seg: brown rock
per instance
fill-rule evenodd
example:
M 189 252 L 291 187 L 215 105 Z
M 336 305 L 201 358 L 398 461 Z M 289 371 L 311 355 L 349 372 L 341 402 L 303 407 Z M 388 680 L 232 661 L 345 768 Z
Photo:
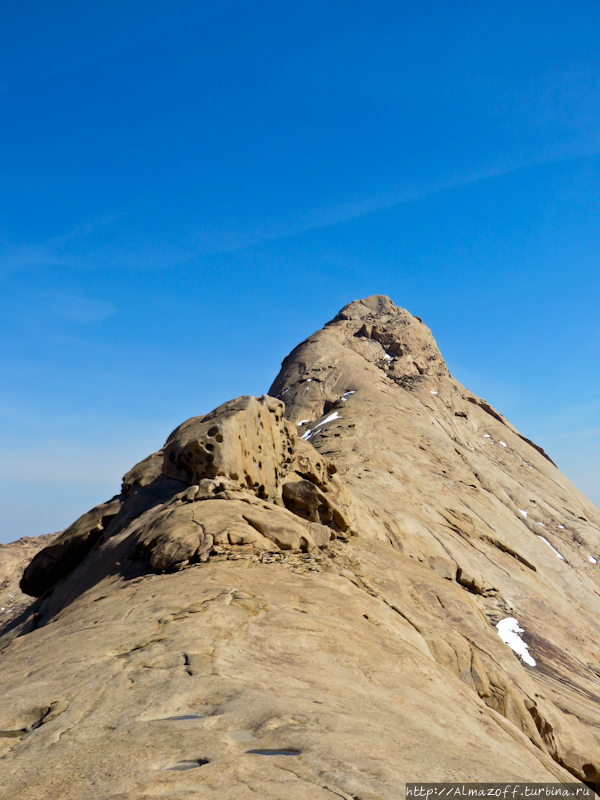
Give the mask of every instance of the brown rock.
M 161 449 L 125 475 L 119 510 L 83 556 L 70 553 L 90 540 L 99 511 L 72 526 L 72 545 L 40 552 L 27 571 L 30 583 L 52 588 L 0 636 L 0 798 L 79 800 L 100 792 L 120 800 L 196 794 L 221 800 L 357 797 L 392 800 L 402 795 L 406 781 L 596 782 L 600 764 L 599 570 L 587 555 L 600 560 L 600 514 L 535 446 L 486 402 L 476 398 L 450 376 L 428 327 L 383 296 L 353 302 L 288 356 L 268 398 L 241 398 L 181 425 Z M 525 662 L 497 635 L 496 622 L 516 618 L 530 654 Z
M 286 423 L 283 417 L 284 404 L 265 395 L 262 399 L 243 397 L 227 403 L 205 416 L 190 419 L 173 432 L 165 444 L 163 471 L 166 476 L 197 484 L 204 479 L 227 478 L 242 488 L 266 499 L 277 496 L 280 475 L 293 460 L 293 431 Z

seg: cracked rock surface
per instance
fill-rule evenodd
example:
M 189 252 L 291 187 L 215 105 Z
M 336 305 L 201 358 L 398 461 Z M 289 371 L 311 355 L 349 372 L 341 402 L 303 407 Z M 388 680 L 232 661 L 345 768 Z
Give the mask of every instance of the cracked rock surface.
M 35 600 L 3 623 L 0 636 L 0 798 L 121 799 L 168 797 L 396 800 L 408 781 L 600 782 L 600 512 L 561 474 L 547 455 L 488 404 L 453 380 L 427 326 L 383 296 L 351 303 L 288 356 L 268 396 L 240 398 L 182 424 L 159 449 L 124 476 L 122 492 L 46 542 L 24 570 L 20 587 Z M 499 637 L 497 623 L 515 618 L 528 658 L 524 660 Z

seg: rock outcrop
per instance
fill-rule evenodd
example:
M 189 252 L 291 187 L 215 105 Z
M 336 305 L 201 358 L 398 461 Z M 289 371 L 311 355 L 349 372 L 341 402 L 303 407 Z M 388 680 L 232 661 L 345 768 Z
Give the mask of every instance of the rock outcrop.
M 47 593 L 80 566 L 95 547 L 91 564 L 98 563 L 97 553 L 114 540 L 117 532 L 126 537 L 129 559 L 148 562 L 155 572 L 176 571 L 191 563 L 206 562 L 212 553 L 239 552 L 276 553 L 286 549 L 310 552 L 336 538 L 346 539 L 351 535 L 352 504 L 331 463 L 297 435 L 294 428 L 284 417 L 284 403 L 265 394 L 261 399 L 249 396 L 228 402 L 205 416 L 187 420 L 170 435 L 163 449 L 138 464 L 123 478 L 122 494 L 88 512 L 34 556 L 22 575 L 21 590 L 37 598 Z
M 56 539 L 59 534 L 46 534 L 35 537 L 25 537 L 7 544 L 0 544 L 0 632 L 15 618 L 28 608 L 31 603 L 31 597 L 24 593 L 20 585 L 24 570 L 36 554 L 43 548 L 47 547 Z
M 87 513 L 35 555 L 23 573 L 21 588 L 37 600 L 4 627 L 0 642 L 0 798 L 147 798 L 161 796 L 223 798 L 351 798 L 387 800 L 401 796 L 406 781 L 600 781 L 600 512 L 561 474 L 544 451 L 515 430 L 501 414 L 452 379 L 428 327 L 386 297 L 353 302 L 288 356 L 268 396 L 239 398 L 176 428 L 162 449 L 138 464 L 124 477 L 121 495 Z

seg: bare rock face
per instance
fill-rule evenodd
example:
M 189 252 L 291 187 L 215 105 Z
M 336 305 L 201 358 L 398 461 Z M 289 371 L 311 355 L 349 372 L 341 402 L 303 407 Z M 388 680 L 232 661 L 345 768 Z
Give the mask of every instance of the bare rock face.
M 288 356 L 268 396 L 239 398 L 177 427 L 164 446 L 125 475 L 121 495 L 86 514 L 39 551 L 24 571 L 20 586 L 36 599 L 7 622 L 0 639 L 0 798 L 110 798 L 122 800 L 156 797 L 254 798 L 396 800 L 407 781 L 600 782 L 600 513 L 564 478 L 543 450 L 513 428 L 501 414 L 452 379 L 428 327 L 384 296 L 353 302 Z
M 414 562 L 427 566 L 432 574 L 418 589 L 431 599 L 428 614 L 417 623 L 434 659 L 475 690 L 487 706 L 512 722 L 526 737 L 583 782 L 600 779 L 600 655 L 598 630 L 600 586 L 600 513 L 561 475 L 545 451 L 515 430 L 501 414 L 452 379 L 431 334 L 421 320 L 394 306 L 388 298 L 374 297 L 348 304 L 330 324 L 292 351 L 270 391 L 286 401 L 286 415 L 319 452 L 333 459 L 348 490 L 379 524 L 369 532 L 409 558 L 398 576 L 414 584 Z M 502 667 L 498 652 L 503 646 L 494 626 L 510 618 L 518 622 L 531 656 Z M 457 597 L 450 603 L 433 601 L 433 573 L 467 593 L 478 615 L 469 623 L 456 619 Z M 496 636 L 493 651 L 483 644 L 490 627 Z M 370 535 L 366 526 L 358 526 L 359 534 Z M 576 626 L 572 624 L 573 608 L 578 608 Z

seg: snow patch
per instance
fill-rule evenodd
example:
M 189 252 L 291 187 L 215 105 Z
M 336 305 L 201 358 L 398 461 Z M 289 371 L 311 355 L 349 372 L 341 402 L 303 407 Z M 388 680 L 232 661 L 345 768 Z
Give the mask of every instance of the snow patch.
M 352 391 L 348 391 L 342 396 L 345 397 L 351 395 L 355 393 L 355 390 L 350 390 Z
M 506 644 L 516 653 L 523 662 L 535 668 L 536 662 L 534 658 L 529 654 L 528 645 L 520 639 L 520 634 L 525 633 L 524 629 L 520 627 L 517 619 L 513 617 L 509 617 L 504 619 L 497 623 L 496 628 L 501 639 Z
M 590 555 L 588 555 L 588 561 L 593 564 L 596 564 L 597 562 L 597 560 L 593 557 Z
M 561 529 L 565 529 L 565 526 L 561 525 L 557 526 Z
M 308 420 L 302 420 L 296 424 L 299 426 L 301 426 L 310 421 Z
M 438 395 L 438 391 L 432 390 L 430 390 L 430 394 L 434 395 Z
M 309 429 L 302 435 L 301 439 L 309 440 L 312 434 L 319 432 L 319 428 L 324 425 L 330 422 L 340 418 L 338 411 L 335 411 L 324 420 L 316 425 L 314 429 Z
M 545 527 L 545 524 L 541 522 L 536 522 L 534 523 L 543 527 Z
M 389 361 L 393 360 L 391 356 L 386 353 L 384 355 L 384 359 L 389 360 Z
M 505 442 L 501 441 L 500 440 L 499 444 L 504 447 L 505 447 L 506 449 L 507 445 Z
M 564 558 L 551 544 L 545 537 L 538 535 L 538 539 L 539 538 L 546 544 L 550 547 L 557 556 L 560 559 L 564 560 Z
M 486 434 L 485 433 L 484 438 L 490 438 L 492 437 L 488 434 Z
M 519 509 L 518 508 L 519 513 L 521 513 L 524 518 L 526 518 L 528 517 L 528 513 L 526 511 Z

